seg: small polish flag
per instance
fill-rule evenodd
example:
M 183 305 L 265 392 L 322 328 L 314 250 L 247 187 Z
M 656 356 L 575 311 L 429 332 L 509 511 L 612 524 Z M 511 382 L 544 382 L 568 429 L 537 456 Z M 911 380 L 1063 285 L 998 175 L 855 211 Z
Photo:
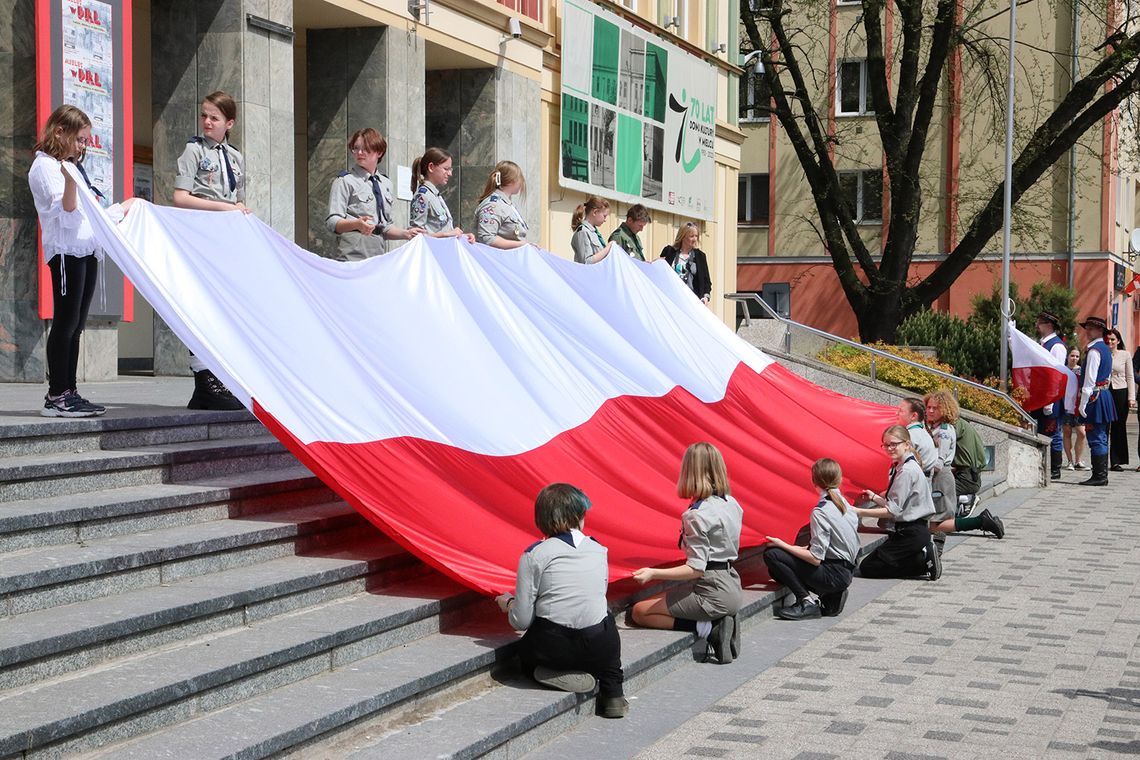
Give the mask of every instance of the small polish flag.
M 1012 357 L 1012 381 L 1014 386 L 1026 389 L 1028 395 L 1021 405 L 1028 411 L 1034 411 L 1063 398 L 1066 411 L 1075 412 L 1079 384 L 1075 373 L 1060 362 L 1038 342 L 1019 331 L 1011 322 L 1009 335 Z
M 1124 297 L 1130 296 L 1140 288 L 1140 272 L 1137 272 L 1132 279 L 1123 290 Z

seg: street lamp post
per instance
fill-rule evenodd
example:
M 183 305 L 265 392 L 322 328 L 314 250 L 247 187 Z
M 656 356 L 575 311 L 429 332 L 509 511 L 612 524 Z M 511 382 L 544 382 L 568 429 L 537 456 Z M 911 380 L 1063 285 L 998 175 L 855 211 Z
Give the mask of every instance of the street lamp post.
M 1003 217 L 1002 282 L 1002 299 L 1000 307 L 1001 318 L 1000 377 L 1000 391 L 1007 392 L 1008 359 L 1009 351 L 1009 321 L 1012 315 L 1009 302 L 1010 278 L 1013 142 L 1015 82 L 1015 72 L 1016 0 L 1010 0 L 1010 20 L 1009 25 L 1005 166 Z

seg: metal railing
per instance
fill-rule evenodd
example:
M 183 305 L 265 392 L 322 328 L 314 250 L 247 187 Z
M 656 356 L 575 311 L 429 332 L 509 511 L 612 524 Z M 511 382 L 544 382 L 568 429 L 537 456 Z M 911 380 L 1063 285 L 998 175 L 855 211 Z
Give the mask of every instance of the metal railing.
M 771 319 L 776 320 L 784 325 L 784 352 L 792 355 L 792 332 L 793 328 L 816 336 L 825 340 L 844 345 L 870 354 L 870 380 L 877 383 L 876 361 L 880 358 L 912 367 L 945 379 L 957 399 L 957 384 L 961 384 L 986 393 L 1000 399 L 1009 405 L 1021 419 L 1025 428 L 1029 430 L 1035 430 L 1037 423 L 1022 407 L 1007 394 L 999 390 L 866 345 L 837 336 L 807 325 L 796 322 L 780 314 L 757 293 L 730 293 L 723 296 L 727 300 L 743 304 L 743 325 L 751 326 L 751 318 L 748 307 L 749 302 L 758 303 Z

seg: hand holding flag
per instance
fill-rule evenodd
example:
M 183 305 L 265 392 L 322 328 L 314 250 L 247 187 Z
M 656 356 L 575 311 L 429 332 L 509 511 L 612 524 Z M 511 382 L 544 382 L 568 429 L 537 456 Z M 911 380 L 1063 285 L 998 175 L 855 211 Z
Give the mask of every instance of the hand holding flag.
M 1028 394 L 1022 405 L 1028 412 L 1040 409 L 1063 398 L 1065 410 L 1071 414 L 1075 411 L 1079 383 L 1074 372 L 1060 362 L 1047 350 L 1037 342 L 1019 331 L 1011 320 L 1009 335 L 1012 358 L 1012 381 L 1015 386 L 1024 388 Z

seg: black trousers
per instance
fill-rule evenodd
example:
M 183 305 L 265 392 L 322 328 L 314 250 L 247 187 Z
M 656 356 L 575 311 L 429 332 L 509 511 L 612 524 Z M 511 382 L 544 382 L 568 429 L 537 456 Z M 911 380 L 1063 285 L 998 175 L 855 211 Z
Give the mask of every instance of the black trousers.
M 909 578 L 928 573 L 927 558 L 924 549 L 930 544 L 931 538 L 928 521 L 924 519 L 906 523 L 895 523 L 895 530 L 887 534 L 886 541 L 865 558 L 859 568 L 860 576 L 867 578 Z
M 97 282 L 98 260 L 93 256 L 78 257 L 74 256 L 56 255 L 47 263 L 51 272 L 53 291 L 53 315 L 46 345 L 46 354 L 50 395 L 57 396 L 76 387 L 76 380 L 80 341 Z
M 821 595 L 836 593 L 844 590 L 851 584 L 854 566 L 840 560 L 824 560 L 818 566 L 804 560 L 779 547 L 772 547 L 765 552 L 764 559 L 772 579 L 789 589 L 799 599 L 807 598 L 809 590 Z
M 980 477 L 980 472 L 977 470 L 962 468 L 954 468 L 954 474 L 955 488 L 957 496 L 977 494 L 980 489 L 981 482 Z
M 607 614 L 606 618 L 598 624 L 582 629 L 569 628 L 540 617 L 535 619 L 519 642 L 518 653 L 525 673 L 532 678 L 536 667 L 541 666 L 559 670 L 574 670 L 588 672 L 598 680 L 600 697 L 623 696 L 623 671 L 621 665 L 621 642 L 613 615 Z
M 1116 389 L 1114 387 L 1111 391 L 1116 411 L 1116 420 L 1110 423 L 1109 434 L 1110 464 L 1129 465 L 1129 445 L 1127 439 L 1127 422 L 1129 410 L 1127 388 Z

